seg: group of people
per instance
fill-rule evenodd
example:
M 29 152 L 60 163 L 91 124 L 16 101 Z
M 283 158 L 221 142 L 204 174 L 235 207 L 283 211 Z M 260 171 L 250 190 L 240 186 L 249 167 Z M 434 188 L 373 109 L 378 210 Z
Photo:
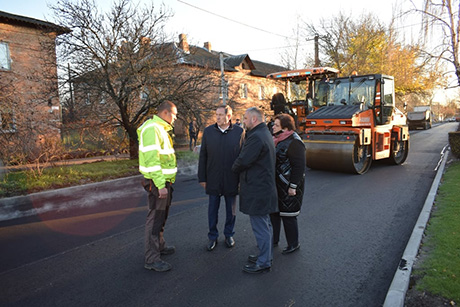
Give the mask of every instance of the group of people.
M 300 249 L 297 219 L 301 209 L 305 177 L 305 145 L 296 132 L 293 118 L 287 114 L 278 114 L 274 119 L 273 136 L 264 121 L 264 114 L 259 108 L 251 107 L 245 111 L 243 121 L 244 129 L 237 124 L 232 123 L 232 108 L 223 104 L 216 109 L 216 123 L 205 128 L 202 137 L 198 170 L 198 181 L 209 196 L 208 213 L 208 242 L 206 246 L 208 251 L 213 251 L 218 243 L 218 215 L 221 198 L 225 200 L 226 216 L 224 228 L 225 244 L 229 249 L 235 246 L 234 231 L 236 216 L 236 199 L 239 194 L 239 208 L 242 213 L 249 215 L 252 228 L 259 251 L 257 255 L 249 255 L 243 270 L 248 273 L 258 273 L 270 271 L 273 260 L 273 246 L 278 245 L 282 220 L 287 244 L 281 253 L 288 254 Z M 177 167 L 172 140 L 169 134 L 177 115 L 177 108 L 172 102 L 166 101 L 159 106 L 157 115 L 147 121 L 138 129 L 139 143 L 139 168 L 144 177 L 144 187 L 148 194 L 149 210 L 147 216 L 145 231 L 145 269 L 159 271 L 167 271 L 171 269 L 171 265 L 161 259 L 161 255 L 173 254 L 176 248 L 165 244 L 163 234 L 172 196 L 172 187 L 177 171 Z

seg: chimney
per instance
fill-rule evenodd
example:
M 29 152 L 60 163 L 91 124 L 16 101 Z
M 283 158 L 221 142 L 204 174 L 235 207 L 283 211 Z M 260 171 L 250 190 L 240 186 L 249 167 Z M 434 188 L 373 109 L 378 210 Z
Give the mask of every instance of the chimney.
M 180 34 L 179 37 L 179 48 L 183 50 L 184 52 L 189 53 L 189 46 L 187 41 L 187 37 L 186 34 Z
M 143 53 L 148 52 L 150 45 L 151 40 L 147 37 L 141 37 L 140 40 L 139 52 L 143 55 Z
M 210 53 L 211 51 L 211 43 L 209 42 L 205 42 L 204 44 L 204 48 L 208 50 Z
M 151 41 L 150 38 L 146 37 L 141 37 L 140 40 L 142 46 L 146 46 L 150 45 Z

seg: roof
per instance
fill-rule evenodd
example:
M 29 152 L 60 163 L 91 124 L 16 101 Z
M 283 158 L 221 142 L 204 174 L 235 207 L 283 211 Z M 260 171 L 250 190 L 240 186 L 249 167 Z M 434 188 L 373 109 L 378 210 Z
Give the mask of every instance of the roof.
M 237 68 L 244 62 L 246 62 L 250 71 L 251 69 L 251 75 L 259 77 L 266 77 L 268 74 L 287 69 L 284 67 L 250 59 L 249 54 L 233 55 L 224 52 L 210 51 L 206 48 L 189 45 L 190 52 L 188 53 L 183 52 L 176 44 L 175 46 L 181 54 L 181 62 L 184 64 L 194 65 L 211 68 L 211 69 L 220 70 L 220 54 L 222 53 L 223 57 L 224 71 L 237 72 Z
M 288 80 L 296 82 L 296 81 L 303 80 L 307 78 L 312 78 L 335 77 L 339 74 L 339 70 L 334 68 L 328 67 L 315 67 L 311 68 L 306 68 L 302 69 L 285 71 L 281 71 L 269 74 L 266 78 L 271 78 L 281 80 Z
M 21 25 L 23 26 L 41 29 L 49 31 L 54 31 L 58 33 L 58 35 L 71 32 L 71 30 L 65 27 L 60 26 L 50 22 L 45 21 L 24 16 L 17 15 L 2 11 L 0 11 L 0 22 L 3 22 L 9 24 Z

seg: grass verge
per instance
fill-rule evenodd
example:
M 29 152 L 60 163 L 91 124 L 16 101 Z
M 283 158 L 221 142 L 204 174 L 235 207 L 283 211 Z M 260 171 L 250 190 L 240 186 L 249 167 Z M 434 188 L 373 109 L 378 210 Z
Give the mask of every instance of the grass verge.
M 460 195 L 460 160 L 451 164 L 447 169 L 443 177 L 443 181 L 439 188 L 434 209 L 430 218 L 426 231 L 426 237 L 423 245 L 421 254 L 422 256 L 420 264 L 414 269 L 413 273 L 417 281 L 415 287 L 417 291 L 426 292 L 443 297 L 449 300 L 460 302 Z
M 92 163 L 45 168 L 38 175 L 36 171 L 30 170 L 10 172 L 4 175 L 3 179 L 0 179 L 0 197 L 9 197 L 28 194 L 41 191 L 72 186 L 131 176 L 139 175 L 138 166 L 138 159 L 132 160 L 120 160 L 97 162 Z M 186 164 L 197 162 L 198 155 L 189 151 L 176 151 L 177 161 Z

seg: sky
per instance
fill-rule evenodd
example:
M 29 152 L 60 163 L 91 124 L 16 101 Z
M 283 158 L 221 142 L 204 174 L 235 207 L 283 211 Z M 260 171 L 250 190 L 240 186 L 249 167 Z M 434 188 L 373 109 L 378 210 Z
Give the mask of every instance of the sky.
M 186 34 L 189 44 L 200 46 L 209 41 L 213 50 L 220 51 L 235 55 L 248 54 L 251 59 L 278 65 L 282 65 L 282 54 L 293 41 L 291 38 L 297 25 L 305 22 L 318 24 L 321 19 L 328 19 L 337 16 L 340 12 L 348 16 L 354 16 L 358 17 L 363 14 L 372 13 L 382 22 L 388 25 L 394 15 L 401 10 L 401 5 L 409 5 L 409 1 L 394 0 L 380 1 L 358 0 L 331 0 L 323 1 L 301 0 L 194 0 L 134 0 L 134 2 L 147 3 L 151 1 L 156 5 L 164 4 L 173 14 L 166 26 L 166 31 L 178 42 L 180 33 Z M 53 14 L 49 8 L 49 4 L 55 4 L 57 0 L 0 0 L 0 10 L 15 14 L 49 21 L 53 22 Z M 417 37 L 419 34 L 412 21 L 399 19 L 396 24 L 407 32 L 409 37 Z M 312 57 L 314 45 L 312 41 L 302 42 L 303 48 L 302 52 Z M 109 8 L 113 0 L 96 0 L 97 5 L 105 10 Z M 414 0 L 418 2 L 423 0 Z
M 299 22 L 317 21 L 335 16 L 340 12 L 347 14 L 360 15 L 365 12 L 371 12 L 376 14 L 380 20 L 386 23 L 390 21 L 396 0 L 387 0 L 383 6 L 379 1 L 359 0 L 330 0 L 326 1 L 290 0 L 281 1 L 265 0 L 166 0 L 162 2 L 153 0 L 154 4 L 159 6 L 163 3 L 171 10 L 174 15 L 169 21 L 166 27 L 167 32 L 172 35 L 178 42 L 178 35 L 182 33 L 187 34 L 188 43 L 202 47 L 205 42 L 210 42 L 213 50 L 220 51 L 236 55 L 241 54 L 248 54 L 252 59 L 280 65 L 282 61 L 280 55 L 292 41 L 286 37 L 292 37 L 293 30 Z M 48 4 L 55 4 L 56 0 L 0 0 L 0 10 L 15 14 L 49 21 L 53 21 L 52 11 L 48 8 Z M 97 5 L 103 8 L 109 8 L 112 0 L 96 0 Z M 313 41 L 303 43 L 307 52 L 313 53 Z M 141 4 L 151 0 L 140 0 Z

